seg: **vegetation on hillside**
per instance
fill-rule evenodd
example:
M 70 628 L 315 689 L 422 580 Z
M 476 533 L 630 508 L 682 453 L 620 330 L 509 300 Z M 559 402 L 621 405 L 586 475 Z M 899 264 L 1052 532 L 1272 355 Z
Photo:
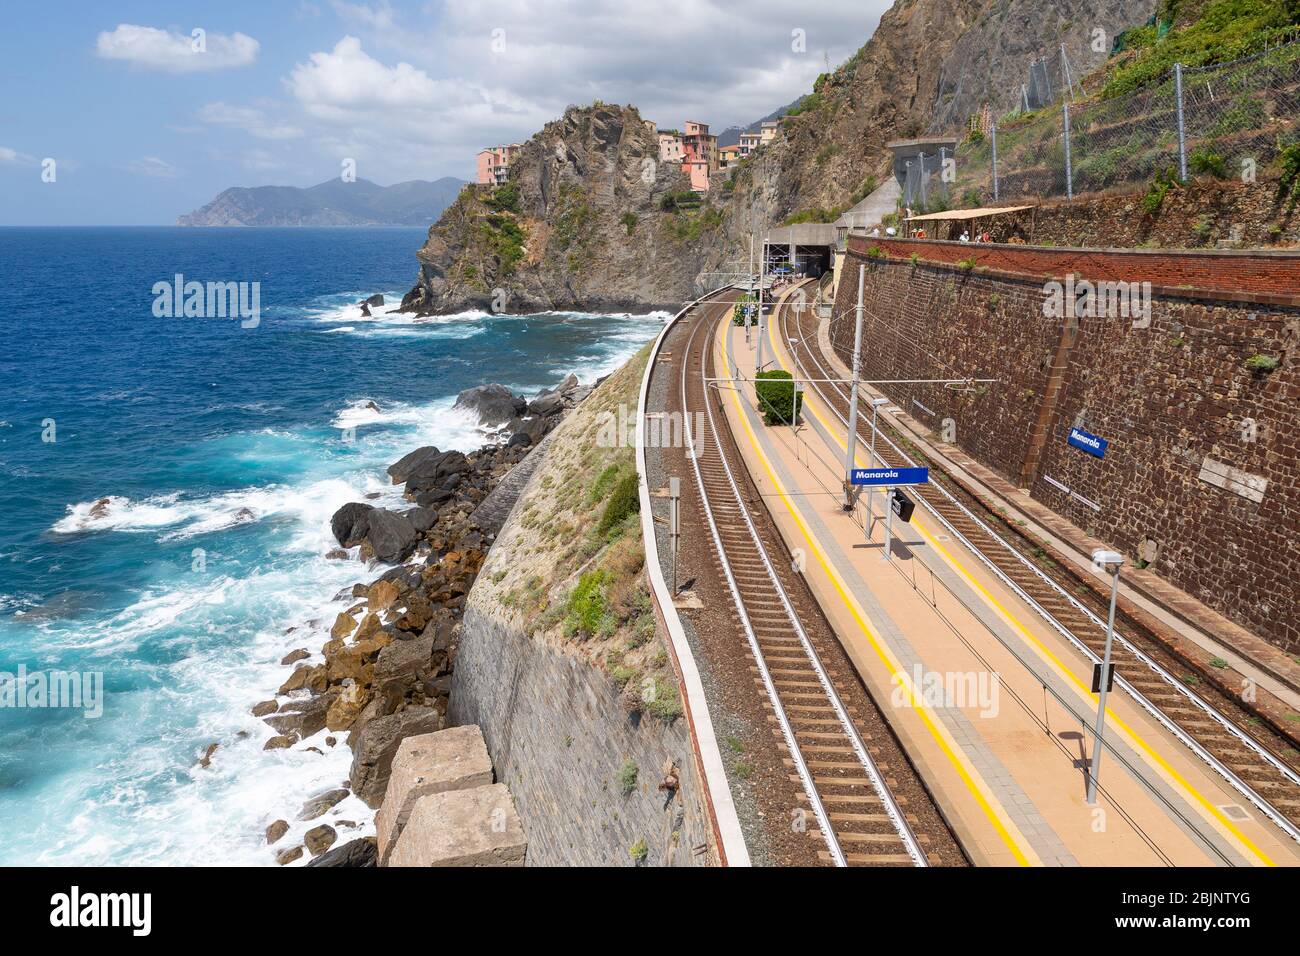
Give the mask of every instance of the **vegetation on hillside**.
M 1126 52 L 1115 62 L 1103 91 L 1103 97 L 1114 97 L 1164 80 L 1177 62 L 1189 67 L 1225 62 L 1259 52 L 1268 45 L 1294 36 L 1300 23 L 1300 0 L 1208 0 L 1195 11 L 1191 0 L 1164 0 L 1155 23 L 1127 31 L 1122 37 Z M 1161 37 L 1160 23 L 1175 23 L 1174 28 Z
M 645 558 L 639 515 L 639 485 L 630 435 L 618 435 L 619 409 L 636 409 L 641 376 L 650 351 L 648 346 L 605 382 L 563 423 L 550 452 L 517 507 L 516 516 L 497 541 L 476 587 L 495 587 L 499 603 L 531 631 L 562 642 L 606 670 L 622 689 L 625 707 L 671 722 L 682 711 L 665 645 L 656 632 L 656 622 L 644 570 Z

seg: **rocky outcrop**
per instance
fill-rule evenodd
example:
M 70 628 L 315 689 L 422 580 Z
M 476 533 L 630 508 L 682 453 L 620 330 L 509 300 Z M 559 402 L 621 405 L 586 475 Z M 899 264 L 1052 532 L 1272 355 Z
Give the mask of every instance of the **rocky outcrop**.
M 376 866 L 377 856 L 377 844 L 375 838 L 367 837 L 354 840 L 342 845 L 334 847 L 309 861 L 306 865 L 310 867 L 330 867 L 363 868 Z
M 349 789 L 337 788 L 310 798 L 299 813 L 300 820 L 333 819 L 332 807 L 351 793 L 373 808 L 382 801 L 393 759 L 403 739 L 445 728 L 455 648 L 465 601 L 500 524 L 492 516 L 510 510 L 512 491 L 492 497 L 531 452 L 528 445 L 499 444 L 521 417 L 542 423 L 536 433 L 546 436 L 590 390 L 572 378 L 534 397 L 537 414 L 528 415 L 530 402 L 499 386 L 480 391 L 483 409 L 508 411 L 511 418 L 498 428 L 497 441 L 467 455 L 425 445 L 388 466 L 389 476 L 417 506 L 401 512 L 354 501 L 340 508 L 330 521 L 336 539 L 364 560 L 394 565 L 369 582 L 341 591 L 335 598 L 355 600 L 328 625 L 328 638 L 317 657 L 305 648 L 286 656 L 282 663 L 295 668 L 279 688 L 279 698 L 249 706 L 276 734 L 264 744 L 267 749 L 289 748 L 329 730 L 321 746 L 334 746 L 343 733 L 353 753 Z M 328 856 L 328 833 L 315 831 L 307 850 L 320 860 Z M 290 863 L 302 856 L 302 847 L 280 850 L 279 862 Z M 277 824 L 267 831 L 268 843 L 277 841 L 288 831 Z M 489 527 L 480 524 L 479 508 L 490 500 L 497 502 L 483 517 Z M 344 862 L 318 865 L 370 865 Z M 521 482 L 511 484 L 515 496 Z
M 403 299 L 401 309 L 426 315 L 476 309 L 517 313 L 572 308 L 624 311 L 676 306 L 690 297 L 701 265 L 693 249 L 700 233 L 717 228 L 717 211 L 678 212 L 671 199 L 691 189 L 679 166 L 658 163 L 657 133 L 635 108 L 598 103 L 588 108 L 571 108 L 524 144 L 511 164 L 509 185 L 498 189 L 468 186 L 434 226 L 417 254 L 421 270 L 416 285 Z
M 1155 0 L 1067 0 L 1049 5 L 1029 0 L 898 0 L 881 18 L 875 33 L 846 63 L 819 78 L 813 91 L 782 119 L 778 138 L 742 162 L 728 183 L 720 174 L 699 208 L 679 208 L 674 199 L 691 188 L 676 164 L 658 162 L 656 134 L 635 108 L 602 104 L 570 109 L 527 142 L 511 165 L 506 187 L 467 187 L 435 225 L 417 256 L 421 269 L 415 286 L 403 299 L 401 309 L 427 315 L 477 308 L 517 313 L 549 309 L 636 310 L 690 299 L 698 276 L 713 271 L 732 271 L 747 256 L 750 233 L 802 213 L 830 220 L 891 174 L 886 143 L 930 130 L 957 133 L 983 104 L 1005 112 L 1036 58 L 1057 56 L 1062 40 L 1077 77 L 1103 61 L 1117 32 L 1148 20 Z M 1101 52 L 1094 49 L 1096 29 L 1104 32 Z

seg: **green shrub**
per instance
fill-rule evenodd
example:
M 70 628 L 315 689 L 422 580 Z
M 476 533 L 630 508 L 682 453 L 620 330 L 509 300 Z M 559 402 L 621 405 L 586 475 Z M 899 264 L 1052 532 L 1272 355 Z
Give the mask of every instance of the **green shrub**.
M 637 216 L 633 213 L 629 211 L 624 213 L 620 220 L 624 226 L 628 235 L 632 234 L 638 222 Z
M 754 299 L 748 295 L 743 295 L 736 303 L 733 309 L 733 325 L 742 326 L 745 324 L 747 309 L 754 304 Z
M 630 857 L 635 864 L 639 865 L 647 859 L 648 855 L 648 847 L 643 839 L 639 839 L 628 850 Z
M 578 583 L 568 598 L 564 632 L 570 636 L 589 637 L 597 634 L 607 613 L 607 601 L 605 591 L 605 586 L 608 575 L 602 569 L 581 574 Z
M 1200 149 L 1192 152 L 1188 158 L 1188 165 L 1192 172 L 1199 175 L 1209 175 L 1221 180 L 1229 178 L 1226 160 L 1223 156 L 1207 149 Z
M 645 710 L 666 723 L 670 723 L 682 715 L 683 710 L 677 688 L 657 675 L 653 682 L 653 699 L 645 702 Z
M 870 259 L 883 259 L 887 257 L 884 249 L 878 245 L 872 245 L 867 251 L 866 255 Z
M 636 763 L 629 759 L 622 764 L 615 776 L 621 791 L 625 795 L 630 794 L 636 787 L 638 776 L 638 768 Z
M 616 527 L 628 516 L 639 511 L 639 482 L 635 473 L 623 477 L 614 487 L 607 502 L 597 529 L 597 534 L 603 536 Z
M 1274 356 L 1259 354 L 1255 354 L 1245 361 L 1243 365 L 1247 370 L 1253 373 L 1268 373 L 1277 369 L 1280 365 L 1280 359 Z
M 1174 188 L 1177 182 L 1173 168 L 1169 167 L 1155 176 L 1142 200 L 1142 206 L 1145 212 L 1152 217 L 1158 214 L 1169 191 Z
M 593 504 L 604 498 L 617 479 L 620 469 L 619 464 L 611 464 L 600 473 L 588 493 L 588 502 Z
M 518 186 L 512 182 L 508 182 L 496 188 L 492 192 L 484 201 L 484 205 L 496 211 L 519 213 L 519 195 Z
M 789 372 L 782 370 L 771 370 L 758 373 L 755 385 L 757 397 L 767 425 L 779 425 L 796 423 L 802 399 L 802 392 L 796 394 L 792 376 Z
M 815 207 L 799 211 L 786 218 L 782 224 L 787 226 L 805 223 L 831 223 L 836 221 L 847 207 L 841 206 L 831 208 Z

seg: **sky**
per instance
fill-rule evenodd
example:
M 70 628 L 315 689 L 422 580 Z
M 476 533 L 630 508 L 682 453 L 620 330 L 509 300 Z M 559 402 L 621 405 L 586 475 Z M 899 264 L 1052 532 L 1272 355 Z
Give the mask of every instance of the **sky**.
M 344 2 L 340 0 L 227 0 L 217 3 L 105 0 L 7 0 L 0 42 L 0 225 L 168 225 L 230 186 L 313 185 L 340 174 L 346 160 L 354 161 L 357 176 L 385 185 L 412 179 L 473 178 L 475 153 L 485 145 L 524 141 L 571 105 L 602 101 L 634 105 L 664 128 L 679 128 L 687 119 L 709 123 L 713 131 L 748 124 L 808 92 L 819 73 L 844 61 L 870 37 L 888 0 L 548 0 Z

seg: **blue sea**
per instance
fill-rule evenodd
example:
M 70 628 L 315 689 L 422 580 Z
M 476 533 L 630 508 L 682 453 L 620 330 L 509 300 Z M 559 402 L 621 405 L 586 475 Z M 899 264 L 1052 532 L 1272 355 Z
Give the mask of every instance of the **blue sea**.
M 261 831 L 277 817 L 292 821 L 287 847 L 311 826 L 330 821 L 345 839 L 373 832 L 372 813 L 351 796 L 321 821 L 295 820 L 306 797 L 347 780 L 351 752 L 324 742 L 325 732 L 286 751 L 262 751 L 271 729 L 248 713 L 289 675 L 279 660 L 296 647 L 318 653 L 336 613 L 351 603 L 334 595 L 375 574 L 354 561 L 330 560 L 329 517 L 340 504 L 374 493 L 398 501 L 382 470 L 421 443 L 469 451 L 485 441 L 475 424 L 450 408 L 458 390 L 495 380 L 531 394 L 573 371 L 585 382 L 612 371 L 659 330 L 665 316 L 554 314 L 504 317 L 473 313 L 420 321 L 391 312 L 413 282 L 423 229 L 192 229 L 160 228 L 0 228 L 0 319 L 7 333 L 0 354 L 0 673 L 64 671 L 78 676 L 88 693 L 102 674 L 102 716 L 74 708 L 0 706 L 0 864 L 272 864 Z M 260 282 L 260 320 L 156 317 L 154 285 L 178 275 L 201 282 Z M 378 291 L 389 301 L 364 320 L 356 302 Z M 197 761 L 211 743 L 220 744 L 205 769 Z

